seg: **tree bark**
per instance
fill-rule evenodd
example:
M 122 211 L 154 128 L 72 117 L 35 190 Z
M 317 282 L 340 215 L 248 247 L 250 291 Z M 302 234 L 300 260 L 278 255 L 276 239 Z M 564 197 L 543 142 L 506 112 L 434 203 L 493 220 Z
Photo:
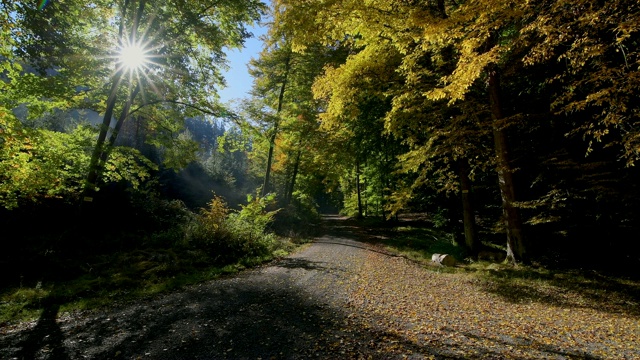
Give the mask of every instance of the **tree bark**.
M 463 211 L 463 223 L 465 238 L 465 246 L 470 255 L 476 257 L 479 248 L 478 243 L 472 197 L 471 196 L 471 182 L 469 178 L 469 166 L 466 159 L 461 159 L 459 162 L 459 169 L 461 196 Z
M 284 99 L 284 95 L 290 68 L 291 57 L 288 55 L 285 65 L 285 69 L 284 78 L 280 88 L 278 99 L 278 104 L 276 114 L 276 122 L 274 125 L 273 133 L 269 141 L 269 145 L 270 145 L 268 153 L 267 164 L 264 181 L 262 189 L 262 198 L 268 194 L 271 168 L 273 154 L 275 146 L 275 142 L 277 135 L 279 121 L 278 117 L 282 109 Z
M 120 115 L 112 131 L 108 141 L 102 145 L 102 149 L 98 163 L 95 169 L 95 176 L 98 180 L 102 174 L 104 170 L 105 165 L 117 139 L 119 132 L 121 129 L 124 122 L 128 117 L 131 106 L 135 98 L 140 90 L 140 84 L 138 84 L 134 90 L 129 96 L 127 102 L 124 107 L 121 111 Z
M 356 184 L 357 196 L 358 214 L 358 218 L 362 218 L 363 216 L 363 209 L 361 196 L 360 175 L 360 166 L 359 161 L 356 161 Z
M 106 107 L 97 141 L 93 151 L 83 191 L 83 202 L 92 202 L 98 180 L 102 171 L 102 167 L 108 156 L 108 150 L 105 144 L 106 138 L 109 131 L 117 98 L 117 90 L 121 83 L 124 72 L 123 68 L 118 64 L 116 64 L 116 71 L 113 77 L 109 96 L 106 102 Z M 129 38 L 133 38 L 137 32 L 139 22 L 146 4 L 146 0 L 142 0 L 138 7 L 137 13 L 134 17 L 134 21 Z M 119 35 L 120 43 L 123 43 L 124 31 L 124 25 L 126 14 L 130 1 L 125 0 L 122 10 L 122 18 L 119 27 Z M 129 107 L 135 96 L 135 95 L 129 97 L 128 103 Z M 112 138 L 117 137 L 117 133 L 112 133 Z M 128 114 L 128 107 L 126 111 Z
M 268 194 L 269 190 L 270 175 L 273 155 L 277 133 L 278 127 L 277 122 L 274 127 L 272 136 L 270 137 L 268 155 L 264 181 L 262 189 L 262 198 Z
M 493 123 L 493 131 L 497 163 L 497 172 L 502 200 L 503 212 L 507 235 L 507 260 L 515 264 L 519 261 L 527 262 L 527 255 L 519 211 L 515 206 L 515 188 L 512 174 L 513 174 L 508 153 L 508 145 L 504 127 L 501 121 L 504 117 L 502 110 L 501 101 L 499 76 L 495 70 L 489 71 L 488 85 Z
M 100 159 L 104 150 L 105 141 L 109 130 L 111 121 L 113 116 L 113 112 L 117 98 L 117 89 L 121 81 L 123 73 L 122 69 L 119 69 L 115 74 L 113 79 L 109 97 L 107 99 L 105 112 L 96 144 L 91 157 L 88 173 L 83 192 L 83 198 L 85 202 L 90 202 L 94 199 L 92 197 L 96 187 L 99 174 L 99 167 Z
M 290 204 L 292 199 L 292 195 L 294 191 L 295 187 L 295 184 L 299 168 L 300 159 L 301 155 L 301 152 L 302 151 L 298 150 L 293 170 L 293 172 L 289 189 L 287 196 L 287 204 Z
M 363 199 L 363 215 L 369 215 L 369 206 L 367 194 L 366 192 L 368 188 L 367 181 L 368 177 L 365 176 L 363 182 L 361 189 L 361 196 Z M 365 168 L 367 165 L 366 160 L 365 162 Z M 364 189 L 364 193 L 362 193 L 363 188 Z

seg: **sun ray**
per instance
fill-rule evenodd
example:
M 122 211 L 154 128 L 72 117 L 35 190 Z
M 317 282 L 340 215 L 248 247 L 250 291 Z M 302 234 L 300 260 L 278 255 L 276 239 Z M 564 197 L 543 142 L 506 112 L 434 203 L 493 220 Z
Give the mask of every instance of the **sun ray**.
M 149 60 L 148 53 L 141 45 L 134 42 L 126 44 L 120 49 L 119 54 L 119 60 L 122 67 L 132 73 L 145 67 Z

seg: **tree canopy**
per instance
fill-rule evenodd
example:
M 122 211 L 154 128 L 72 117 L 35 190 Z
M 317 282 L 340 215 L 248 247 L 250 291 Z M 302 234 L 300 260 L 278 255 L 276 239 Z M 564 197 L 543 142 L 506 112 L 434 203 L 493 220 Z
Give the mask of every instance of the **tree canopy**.
M 638 94 L 638 4 L 629 0 L 607 3 L 556 1 L 389 1 L 307 1 L 302 3 L 286 0 L 274 1 L 276 28 L 289 37 L 294 51 L 304 53 L 317 43 L 330 49 L 339 46 L 349 49 L 349 55 L 342 63 L 327 67 L 315 77 L 314 96 L 325 104 L 319 114 L 322 129 L 333 136 L 341 137 L 344 145 L 356 144 L 350 151 L 371 156 L 377 147 L 363 135 L 378 142 L 388 136 L 402 146 L 389 153 L 397 164 L 394 185 L 386 184 L 386 209 L 392 213 L 406 210 L 428 188 L 461 196 L 472 190 L 463 186 L 471 179 L 477 189 L 489 189 L 487 181 L 497 175 L 494 190 L 476 196 L 487 201 L 500 193 L 503 215 L 494 228 L 507 233 L 507 252 L 512 261 L 529 260 L 526 232 L 535 235 L 540 227 L 553 232 L 551 224 L 573 228 L 580 221 L 572 211 L 559 211 L 588 193 L 615 192 L 619 201 L 632 203 L 636 192 L 624 195 L 614 190 L 636 175 L 633 165 L 638 158 L 637 133 L 638 109 L 633 100 Z M 580 196 L 572 196 L 577 189 L 568 183 L 551 181 L 552 174 L 568 166 L 584 174 Z M 609 170 L 626 179 L 616 185 L 596 179 Z M 373 173 L 386 174 L 389 167 L 381 167 Z M 359 135 L 358 121 L 367 130 Z M 593 206 L 604 198 L 596 196 Z M 563 188 L 570 196 L 560 196 Z M 473 221 L 474 216 L 465 216 L 466 221 Z
M 575 253 L 581 237 L 592 231 L 620 238 L 633 232 L 640 213 L 636 163 L 640 157 L 638 94 L 640 66 L 640 7 L 635 1 L 469 1 L 435 0 L 395 1 L 273 0 L 270 7 L 256 0 L 228 1 L 173 0 L 159 5 L 142 0 L 78 2 L 72 1 L 42 3 L 1 1 L 0 106 L 0 200 L 5 208 L 19 208 L 21 201 L 55 198 L 89 199 L 102 189 L 118 183 L 137 188 L 166 175 L 165 169 L 187 169 L 190 174 L 206 174 L 234 191 L 253 193 L 260 182 L 259 197 L 274 196 L 279 207 L 340 210 L 351 216 L 379 216 L 389 220 L 403 212 L 428 211 L 473 258 L 485 246 L 505 249 L 510 262 L 526 262 L 558 252 Z M 240 47 L 249 35 L 246 27 L 262 18 L 267 31 L 262 52 L 248 66 L 254 81 L 251 96 L 236 115 L 217 99 L 217 90 L 224 85 L 225 49 Z M 135 45 L 145 60 L 135 68 L 125 67 L 120 52 Z M 227 119 L 223 130 L 205 122 Z
M 186 166 L 193 157 L 194 148 L 187 140 L 179 136 L 185 118 L 204 114 L 220 118 L 233 118 L 232 114 L 218 101 L 217 90 L 225 84 L 220 71 L 226 66 L 224 49 L 240 47 L 250 34 L 245 27 L 258 20 L 266 7 L 256 0 L 236 1 L 171 1 L 158 6 L 146 1 L 123 0 L 115 2 L 101 1 L 88 3 L 81 1 L 43 2 L 41 6 L 33 2 L 2 1 L 2 51 L 0 58 L 3 74 L 1 102 L 3 150 L 2 162 L 6 169 L 20 169 L 24 177 L 39 177 L 42 183 L 66 182 L 66 189 L 78 189 L 78 173 L 67 179 L 45 178 L 36 173 L 38 158 L 50 156 L 28 151 L 37 139 L 46 139 L 35 135 L 47 129 L 23 129 L 27 122 L 60 112 L 77 109 L 100 114 L 103 119 L 98 138 L 88 162 L 81 156 L 72 157 L 76 171 L 85 172 L 86 179 L 85 192 L 99 186 L 101 174 L 106 170 L 116 170 L 135 183 L 136 173 L 144 178 L 149 164 L 134 150 L 122 150 L 119 156 L 112 155 L 118 133 L 125 121 L 143 121 L 148 130 L 159 135 L 148 141 L 165 148 L 164 165 L 178 168 Z M 52 189 L 37 189 L 33 182 L 12 182 L 12 187 L 5 187 L 6 206 L 16 206 L 15 197 L 33 198 L 34 192 L 58 192 Z M 121 51 L 128 46 L 137 46 L 147 59 L 136 69 L 126 68 L 120 56 Z M 144 167 L 136 171 L 126 171 L 119 165 L 107 165 L 119 159 L 127 163 Z M 9 171 L 2 174 L 5 183 L 19 174 Z M 56 147 L 49 143 L 40 146 L 44 150 Z M 78 195 L 75 190 L 63 195 Z M 35 132 L 25 136 L 25 131 Z

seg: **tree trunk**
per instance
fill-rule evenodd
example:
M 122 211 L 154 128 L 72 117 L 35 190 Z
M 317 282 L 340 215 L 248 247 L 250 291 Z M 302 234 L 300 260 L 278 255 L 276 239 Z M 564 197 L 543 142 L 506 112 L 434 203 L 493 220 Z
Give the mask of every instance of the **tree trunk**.
M 291 57 L 289 56 L 286 61 L 285 65 L 285 69 L 284 78 L 280 88 L 278 99 L 278 105 L 276 115 L 276 122 L 274 125 L 273 133 L 269 141 L 269 145 L 270 145 L 268 153 L 267 166 L 266 168 L 264 181 L 262 189 L 262 198 L 268 194 L 271 168 L 273 154 L 275 146 L 275 142 L 277 135 L 279 121 L 278 117 L 282 109 L 284 98 L 284 94 L 286 86 L 290 68 L 290 63 Z
M 262 197 L 264 197 L 268 194 L 269 190 L 270 175 L 273 155 L 274 150 L 275 146 L 275 142 L 278 128 L 277 123 L 273 129 L 273 133 L 269 141 L 269 146 L 267 162 L 264 181 L 262 189 Z
M 114 109 L 117 99 L 117 92 L 118 88 L 121 83 L 124 71 L 120 64 L 116 64 L 116 71 L 113 77 L 109 96 L 106 102 L 106 108 L 99 134 L 90 162 L 86 180 L 83 191 L 83 202 L 92 202 L 98 180 L 102 171 L 102 167 L 108 156 L 108 150 L 105 144 L 106 137 L 109 131 Z M 142 0 L 139 4 L 137 12 L 134 17 L 134 21 L 130 33 L 130 40 L 133 40 L 138 28 L 140 19 L 144 10 L 146 4 L 146 0 Z M 126 14 L 130 1 L 125 0 L 122 10 L 122 18 L 119 27 L 119 35 L 120 43 L 123 44 L 124 32 L 124 25 Z M 128 100 L 129 107 L 135 96 L 133 94 Z M 126 111 L 121 114 L 120 118 L 125 117 L 128 112 L 127 106 Z M 111 137 L 115 140 L 118 134 L 114 132 Z
M 460 184 L 461 188 L 461 194 L 463 213 L 463 223 L 465 238 L 465 245 L 469 254 L 475 257 L 477 254 L 479 248 L 478 243 L 473 205 L 471 194 L 471 182 L 469 178 L 469 171 L 467 159 L 463 159 L 459 161 Z
M 360 196 L 363 197 L 363 215 L 368 216 L 369 214 L 369 206 L 367 194 L 368 184 L 367 186 L 367 181 L 368 177 L 364 176 L 363 182 L 361 190 L 362 195 Z M 363 189 L 364 191 L 363 193 L 362 191 Z M 365 165 L 366 167 L 366 162 Z
M 382 171 L 381 176 L 380 185 L 381 183 L 380 195 L 381 197 L 380 204 L 382 219 L 384 220 L 388 220 L 386 214 L 385 208 L 386 204 L 386 197 L 385 190 L 391 189 L 389 185 L 390 181 L 387 175 L 388 175 L 386 171 Z M 384 152 L 384 169 L 387 169 L 389 162 L 389 156 L 388 143 L 385 138 L 384 146 L 385 151 Z
M 89 202 L 93 201 L 93 195 L 95 191 L 99 174 L 100 159 L 104 150 L 106 137 L 110 128 L 111 120 L 113 116 L 113 112 L 117 98 L 117 89 L 120 84 L 122 77 L 122 71 L 121 69 L 116 72 L 112 81 L 111 91 L 106 103 L 106 108 L 97 141 L 90 161 L 88 173 L 83 191 L 83 199 L 85 202 Z
M 363 216 L 363 209 L 361 196 L 360 175 L 360 166 L 359 161 L 356 161 L 356 184 L 357 196 L 358 214 L 358 218 L 362 218 Z
M 508 154 L 508 146 L 503 124 L 500 122 L 504 117 L 501 106 L 500 87 L 498 75 L 494 70 L 489 72 L 488 87 L 490 97 L 491 109 L 493 120 L 493 131 L 497 163 L 497 171 L 502 200 L 503 213 L 507 234 L 507 260 L 515 264 L 519 261 L 528 261 L 519 210 L 515 207 L 515 188 L 512 175 L 513 171 L 510 164 L 510 160 Z
M 292 199 L 292 195 L 294 191 L 295 187 L 295 184 L 299 168 L 300 159 L 301 155 L 301 151 L 299 150 L 298 150 L 292 176 L 289 190 L 287 196 L 287 204 L 290 204 Z
M 133 92 L 129 96 L 127 102 L 124 107 L 121 111 L 120 115 L 116 123 L 106 144 L 103 144 L 102 150 L 98 164 L 95 170 L 95 175 L 98 180 L 102 174 L 104 170 L 105 165 L 117 139 L 119 133 L 125 120 L 129 117 L 129 111 L 133 103 L 133 101 L 139 92 L 141 87 L 138 83 Z

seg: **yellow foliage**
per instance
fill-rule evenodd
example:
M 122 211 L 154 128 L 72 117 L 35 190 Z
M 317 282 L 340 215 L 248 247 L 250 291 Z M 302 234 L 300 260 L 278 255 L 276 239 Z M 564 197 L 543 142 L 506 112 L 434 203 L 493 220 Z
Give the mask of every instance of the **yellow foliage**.
M 209 207 L 201 210 L 201 215 L 204 220 L 204 224 L 211 227 L 214 231 L 219 229 L 223 225 L 226 218 L 229 213 L 229 209 L 226 203 L 222 197 L 215 195 L 208 205 Z

